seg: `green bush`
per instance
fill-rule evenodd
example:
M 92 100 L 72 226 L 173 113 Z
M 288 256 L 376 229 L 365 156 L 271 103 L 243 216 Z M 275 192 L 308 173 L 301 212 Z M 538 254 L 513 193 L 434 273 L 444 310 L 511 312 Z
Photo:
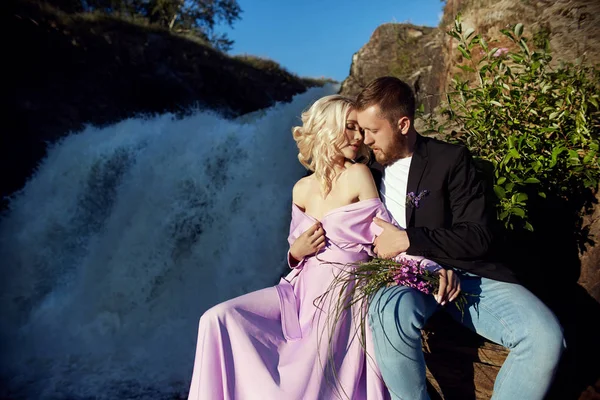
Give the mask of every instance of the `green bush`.
M 496 207 L 498 219 L 508 228 L 533 230 L 528 211 L 532 196 L 554 196 L 567 200 L 586 191 L 596 191 L 599 178 L 599 139 L 600 121 L 599 104 L 600 72 L 576 59 L 574 63 L 561 63 L 553 68 L 550 64 L 551 56 L 547 42 L 531 50 L 523 33 L 523 24 L 517 24 L 511 29 L 502 31 L 507 43 L 506 47 L 494 47 L 471 29 L 463 31 L 459 16 L 448 34 L 458 42 L 457 49 L 462 59 L 458 66 L 463 71 L 452 80 L 451 88 L 442 107 L 442 114 L 447 118 L 441 123 L 429 117 L 429 130 L 444 132 L 452 130 L 449 140 L 463 143 L 470 149 L 476 158 L 493 166 L 493 189 L 497 197 Z

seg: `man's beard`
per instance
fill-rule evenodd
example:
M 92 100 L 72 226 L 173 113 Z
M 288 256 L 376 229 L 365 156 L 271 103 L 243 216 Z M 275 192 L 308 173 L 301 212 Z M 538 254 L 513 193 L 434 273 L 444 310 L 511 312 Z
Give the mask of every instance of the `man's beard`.
M 384 152 L 380 147 L 378 152 L 374 154 L 376 161 L 383 166 L 389 165 L 393 163 L 399 159 L 404 158 L 408 156 L 408 138 L 406 135 L 402 135 L 399 130 L 394 130 L 394 140 L 392 141 L 392 145 Z

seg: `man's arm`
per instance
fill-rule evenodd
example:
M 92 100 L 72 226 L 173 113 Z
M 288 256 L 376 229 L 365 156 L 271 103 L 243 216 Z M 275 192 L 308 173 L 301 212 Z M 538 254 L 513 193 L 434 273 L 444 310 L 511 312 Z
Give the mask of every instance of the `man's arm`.
M 408 254 L 437 258 L 468 260 L 480 259 L 488 252 L 492 238 L 491 230 L 488 226 L 486 212 L 486 206 L 483 181 L 479 178 L 471 156 L 466 148 L 462 147 L 448 177 L 448 192 L 452 217 L 452 226 L 447 228 L 439 228 L 411 227 L 406 230 L 409 246 L 406 250 Z

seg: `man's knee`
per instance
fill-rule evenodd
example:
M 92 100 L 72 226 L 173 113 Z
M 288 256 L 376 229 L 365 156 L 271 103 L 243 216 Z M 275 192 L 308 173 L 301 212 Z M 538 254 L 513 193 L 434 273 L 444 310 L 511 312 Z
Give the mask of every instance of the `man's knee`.
M 562 328 L 556 317 L 548 309 L 548 312 L 542 312 L 528 318 L 521 330 L 523 336 L 517 341 L 527 343 L 526 347 L 531 348 L 533 357 L 537 359 L 539 363 L 545 364 L 551 367 L 557 363 L 566 347 Z
M 532 334 L 532 340 L 535 340 L 537 348 L 539 348 L 541 353 L 546 359 L 548 363 L 557 363 L 566 347 L 563 330 L 557 319 L 554 317 L 552 318 L 548 318 L 539 322 Z

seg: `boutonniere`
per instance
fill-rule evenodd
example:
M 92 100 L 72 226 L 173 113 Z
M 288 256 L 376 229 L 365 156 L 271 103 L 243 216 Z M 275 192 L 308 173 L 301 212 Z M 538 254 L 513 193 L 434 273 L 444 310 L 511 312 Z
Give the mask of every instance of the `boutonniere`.
M 409 207 L 419 208 L 420 203 L 423 198 L 429 194 L 429 190 L 423 190 L 417 195 L 413 192 L 409 192 L 406 197 L 406 206 Z

